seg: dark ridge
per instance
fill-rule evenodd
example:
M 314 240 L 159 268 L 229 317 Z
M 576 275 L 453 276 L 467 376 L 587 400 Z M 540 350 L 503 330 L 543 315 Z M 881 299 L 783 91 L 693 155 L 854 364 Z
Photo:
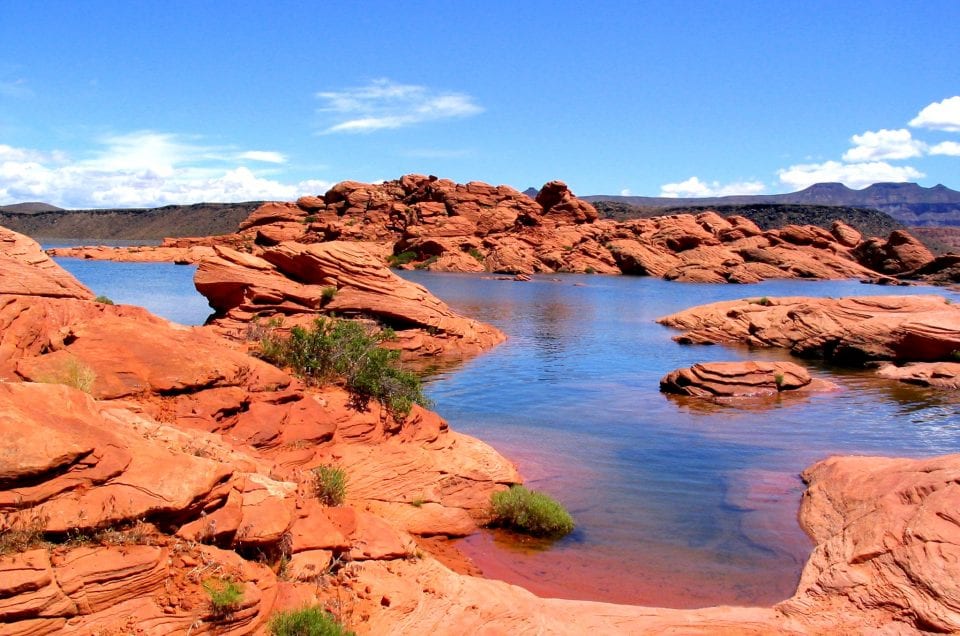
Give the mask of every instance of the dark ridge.
M 780 228 L 788 224 L 805 225 L 815 225 L 829 230 L 835 220 L 840 220 L 856 228 L 866 237 L 876 236 L 885 237 L 895 230 L 904 229 L 904 225 L 887 214 L 874 209 L 838 206 L 775 204 L 686 206 L 664 208 L 636 207 L 619 202 L 600 201 L 593 203 L 602 217 L 620 220 L 687 213 L 696 214 L 707 211 L 714 211 L 723 216 L 739 215 L 748 218 L 764 230 Z
M 49 212 L 62 211 L 62 209 L 53 205 L 41 202 L 25 202 L 0 206 L 0 212 L 7 212 L 19 214 L 33 214 L 43 212 Z
M 581 197 L 596 205 L 601 201 L 638 207 L 642 209 L 739 205 L 764 205 L 777 204 L 842 206 L 849 208 L 875 208 L 889 215 L 906 226 L 960 226 L 960 193 L 940 184 L 928 189 L 915 183 L 877 183 L 861 190 L 851 189 L 840 183 L 818 183 L 798 192 L 775 195 L 743 195 L 720 197 L 692 198 L 676 198 L 600 195 Z
M 173 205 L 155 208 L 64 210 L 23 213 L 0 212 L 0 225 L 34 238 L 55 239 L 157 240 L 169 237 L 188 237 L 227 234 L 237 231 L 239 224 L 263 202 L 244 202 L 240 203 L 201 203 L 190 205 Z

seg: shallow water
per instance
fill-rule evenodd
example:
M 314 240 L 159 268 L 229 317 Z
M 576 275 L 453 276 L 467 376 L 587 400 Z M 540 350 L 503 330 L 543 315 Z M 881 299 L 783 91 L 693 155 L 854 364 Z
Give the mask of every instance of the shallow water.
M 427 390 L 437 409 L 459 431 L 484 439 L 516 462 L 530 485 L 554 495 L 570 509 L 579 524 L 574 534 L 546 549 L 487 531 L 459 543 L 488 576 L 515 582 L 543 595 L 677 607 L 773 603 L 791 595 L 811 545 L 795 520 L 802 487 L 798 474 L 805 467 L 835 452 L 919 456 L 960 451 L 959 396 L 879 380 L 870 375 L 794 360 L 843 386 L 839 392 L 811 396 L 786 396 L 739 407 L 723 407 L 660 395 L 657 382 L 669 370 L 707 360 L 790 358 L 785 352 L 731 347 L 690 347 L 672 342 L 675 331 L 655 324 L 656 318 L 693 305 L 725 299 L 784 295 L 836 296 L 946 292 L 929 288 L 883 288 L 851 282 L 774 281 L 750 286 L 678 284 L 647 278 L 588 276 L 538 277 L 526 284 L 472 276 L 408 272 L 404 276 L 422 283 L 459 311 L 498 326 L 510 336 L 508 342 L 464 364 L 442 370 L 428 380 Z M 119 302 L 138 304 L 180 323 L 201 324 L 211 310 L 192 286 L 193 266 L 57 259 L 95 292 Z
M 816 374 L 843 386 L 840 392 L 803 397 L 789 396 L 754 403 L 745 408 L 724 407 L 660 395 L 658 380 L 670 370 L 708 360 L 790 358 L 785 352 L 734 347 L 680 346 L 670 339 L 678 332 L 655 324 L 656 318 L 689 306 L 725 299 L 790 295 L 835 296 L 901 293 L 944 293 L 930 288 L 883 288 L 851 282 L 774 281 L 752 286 L 690 285 L 647 278 L 567 276 L 518 283 L 465 276 L 409 273 L 456 309 L 502 328 L 511 337 L 505 345 L 431 379 L 427 389 L 438 410 L 458 430 L 484 439 L 516 461 L 531 485 L 561 499 L 578 521 L 577 531 L 548 550 L 520 549 L 489 532 L 460 542 L 486 574 L 519 583 L 540 594 L 676 607 L 776 602 L 792 595 L 811 545 L 795 520 L 802 487 L 798 474 L 805 467 L 833 453 L 928 455 L 960 451 L 958 399 L 927 390 L 879 380 L 867 373 L 836 370 L 800 360 Z

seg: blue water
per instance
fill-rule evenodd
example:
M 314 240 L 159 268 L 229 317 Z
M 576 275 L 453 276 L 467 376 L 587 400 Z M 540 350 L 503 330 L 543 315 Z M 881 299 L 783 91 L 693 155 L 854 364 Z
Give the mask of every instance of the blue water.
M 654 323 L 656 318 L 693 305 L 733 298 L 794 295 L 825 296 L 938 293 L 960 302 L 960 295 L 933 288 L 883 288 L 851 282 L 773 281 L 751 286 L 679 284 L 648 278 L 589 276 L 538 277 L 527 283 L 484 279 L 476 276 L 409 272 L 403 276 L 423 284 L 462 313 L 496 325 L 510 336 L 506 343 L 463 364 L 443 370 L 428 379 L 427 393 L 454 429 L 486 440 L 517 463 L 530 484 L 562 500 L 578 521 L 576 533 L 545 550 L 540 546 L 521 546 L 489 532 L 468 539 L 460 545 L 489 576 L 504 578 L 546 595 L 679 607 L 777 602 L 792 594 L 811 545 L 795 521 L 803 485 L 797 476 L 803 468 L 833 453 L 923 456 L 960 451 L 960 398 L 956 395 L 880 380 L 865 372 L 848 371 L 798 359 L 816 375 L 841 384 L 841 392 L 776 398 L 742 407 L 725 407 L 663 396 L 658 390 L 659 379 L 668 371 L 700 361 L 740 359 L 789 359 L 787 352 L 733 347 L 680 346 L 670 339 L 677 332 Z M 192 266 L 57 260 L 97 293 L 121 302 L 139 304 L 180 323 L 201 324 L 210 310 L 192 286 Z
M 143 306 L 155 314 L 181 324 L 194 325 L 202 324 L 213 311 L 204 297 L 197 292 L 193 284 L 196 265 L 179 265 L 168 263 L 126 263 L 69 258 L 56 258 L 57 262 L 96 294 L 106 296 L 116 303 Z

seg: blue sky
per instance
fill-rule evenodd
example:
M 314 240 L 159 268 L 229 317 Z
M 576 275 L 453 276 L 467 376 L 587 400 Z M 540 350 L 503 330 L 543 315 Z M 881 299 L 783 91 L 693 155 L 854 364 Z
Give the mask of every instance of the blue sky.
M 562 178 L 577 194 L 698 195 L 788 192 L 819 181 L 841 181 L 857 189 L 877 181 L 907 181 L 960 188 L 960 2 L 597 2 L 346 2 L 94 1 L 5 0 L 0 7 L 0 204 L 39 199 L 65 207 L 147 206 L 208 200 L 289 199 L 322 192 L 339 180 L 377 181 L 413 172 L 527 188 Z

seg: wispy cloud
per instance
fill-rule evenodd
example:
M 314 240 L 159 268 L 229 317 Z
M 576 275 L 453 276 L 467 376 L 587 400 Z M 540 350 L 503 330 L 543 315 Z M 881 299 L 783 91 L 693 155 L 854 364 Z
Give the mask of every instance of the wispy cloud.
M 98 207 L 140 207 L 204 201 L 291 200 L 305 194 L 318 194 L 328 189 L 333 183 L 317 180 L 289 183 L 262 176 L 240 163 L 244 161 L 264 161 L 275 164 L 284 155 L 273 151 L 239 151 L 234 148 L 203 145 L 198 138 L 147 130 L 107 136 L 94 141 L 95 149 L 87 156 L 75 160 L 61 152 L 48 153 L 35 150 L 0 145 L 0 204 L 34 200 L 46 201 L 67 208 Z
M 854 145 L 842 157 L 845 162 L 866 162 L 888 160 L 903 160 L 922 156 L 926 148 L 924 143 L 913 138 L 909 130 L 905 129 L 890 130 L 886 129 L 875 131 L 867 131 L 860 135 L 853 135 L 850 140 Z
M 463 93 L 442 91 L 419 85 L 401 84 L 384 78 L 374 80 L 367 85 L 336 91 L 318 92 L 317 96 L 323 103 L 319 110 L 335 121 L 324 129 L 323 133 L 367 133 L 379 130 L 400 128 L 431 121 L 472 116 L 483 112 L 483 108 L 476 104 L 471 96 Z
M 909 126 L 951 132 L 960 132 L 960 96 L 954 96 L 938 102 L 932 103 L 922 109 L 916 117 L 909 122 Z
M 239 159 L 276 164 L 282 164 L 286 163 L 287 159 L 282 153 L 271 151 L 256 151 L 252 150 L 241 153 L 238 156 Z
M 25 79 L 19 79 L 15 80 L 0 80 L 0 96 L 15 98 L 21 98 L 32 97 L 34 93 Z
M 739 182 L 722 184 L 717 181 L 705 182 L 693 175 L 685 181 L 665 184 L 661 186 L 660 196 L 672 198 L 685 197 L 705 197 L 760 194 L 764 192 L 766 186 L 761 182 L 757 181 Z
M 895 166 L 883 161 L 855 163 L 846 163 L 835 161 L 827 161 L 822 163 L 802 164 L 794 165 L 778 171 L 779 181 L 793 190 L 802 189 L 814 184 L 824 182 L 840 182 L 854 189 L 860 189 L 877 182 L 904 182 L 923 178 L 925 174 L 910 166 Z

